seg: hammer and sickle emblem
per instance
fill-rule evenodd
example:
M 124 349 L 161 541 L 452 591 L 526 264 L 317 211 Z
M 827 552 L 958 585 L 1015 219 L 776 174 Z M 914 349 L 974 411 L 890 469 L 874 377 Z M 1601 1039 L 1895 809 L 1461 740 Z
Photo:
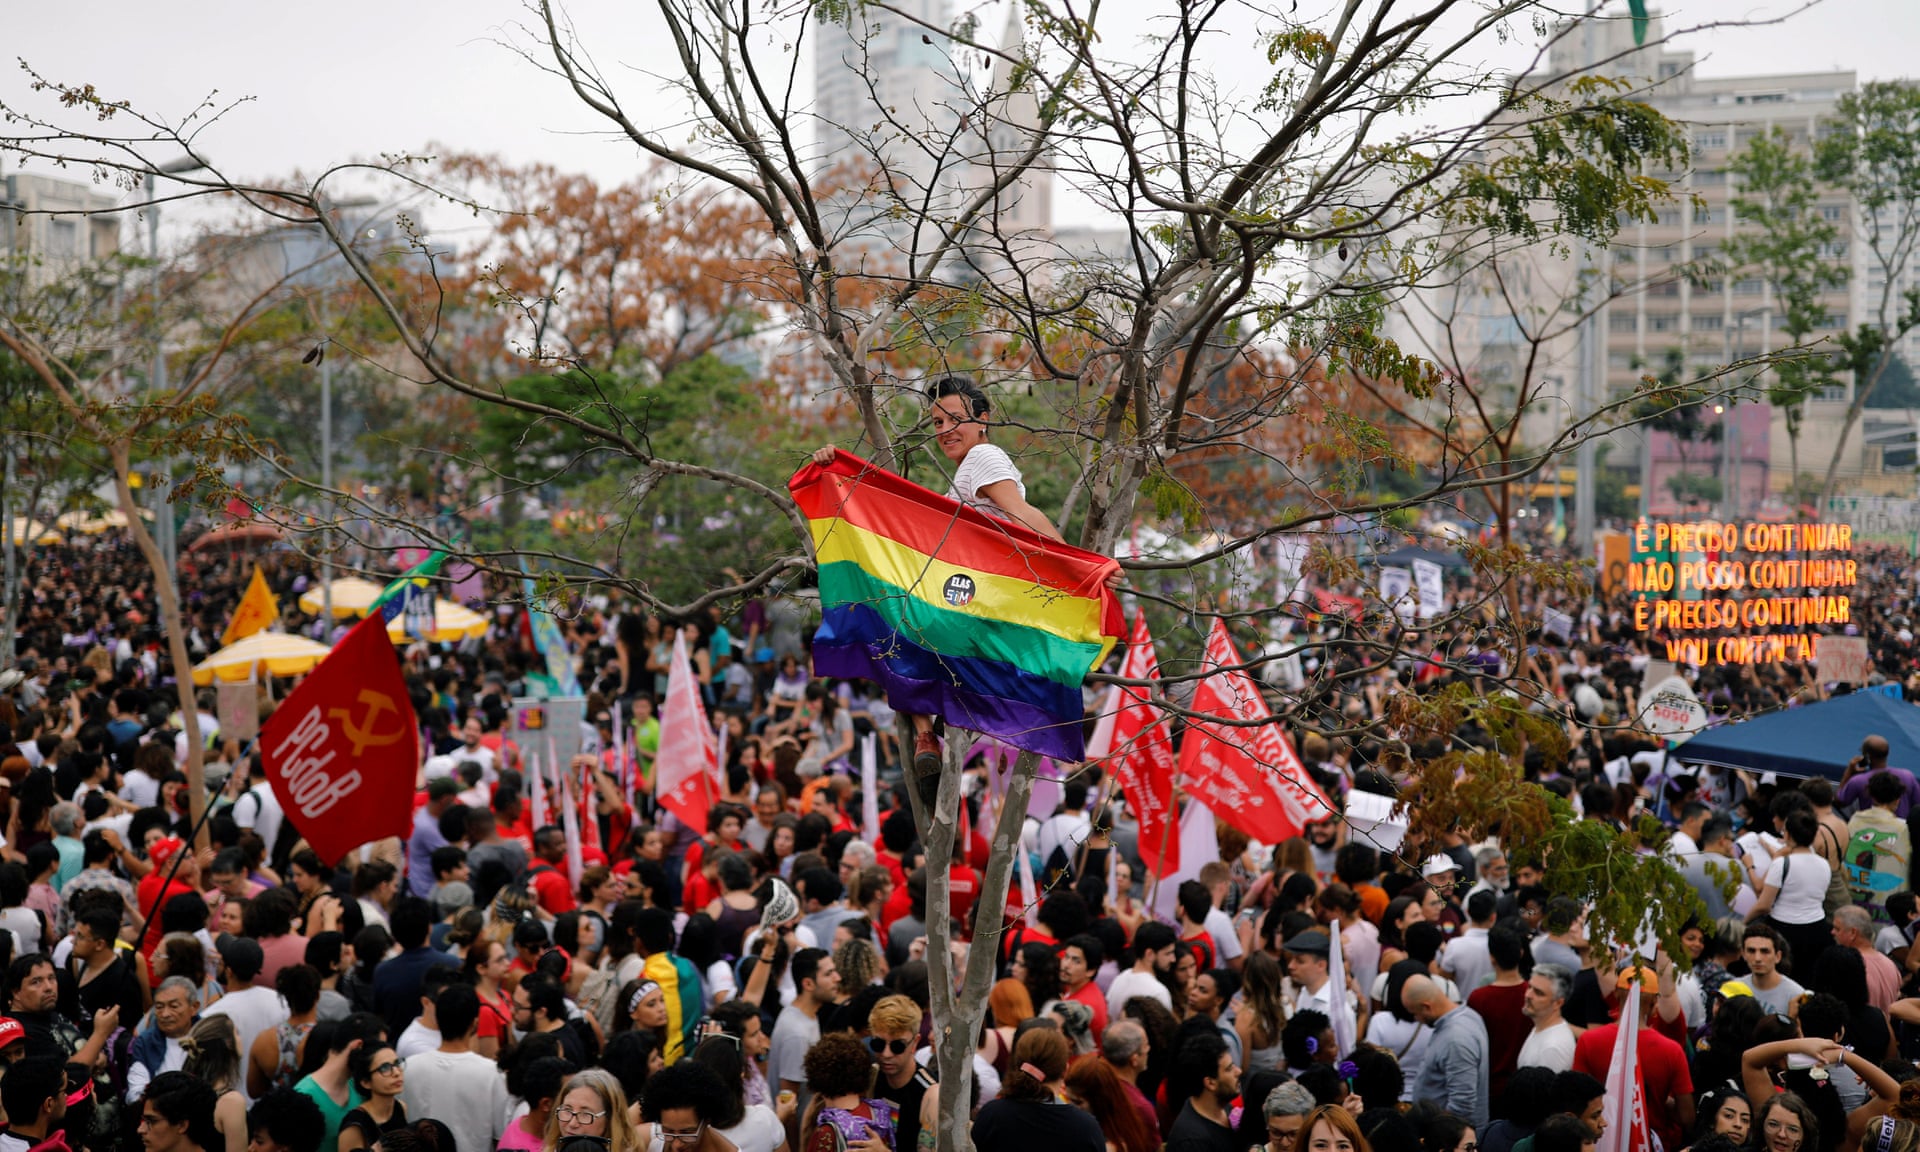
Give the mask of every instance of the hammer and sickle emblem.
M 361 723 L 355 723 L 348 708 L 334 708 L 329 711 L 330 717 L 340 722 L 341 729 L 353 746 L 352 754 L 358 758 L 368 746 L 384 746 L 394 744 L 406 735 L 404 723 L 390 732 L 375 732 L 380 714 L 388 712 L 398 713 L 390 696 L 371 689 L 362 689 L 357 699 L 367 707 Z

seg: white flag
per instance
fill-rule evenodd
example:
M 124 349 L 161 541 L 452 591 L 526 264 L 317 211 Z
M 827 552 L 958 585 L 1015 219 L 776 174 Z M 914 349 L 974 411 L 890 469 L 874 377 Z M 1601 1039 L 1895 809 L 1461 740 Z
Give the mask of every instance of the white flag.
M 1329 937 L 1329 978 L 1330 1002 L 1334 1010 L 1331 1015 L 1337 1059 L 1345 1060 L 1355 1048 L 1357 1023 L 1349 1004 L 1347 986 L 1347 976 L 1342 949 L 1342 940 L 1339 926 L 1337 922 L 1327 926 Z
M 876 752 L 877 736 L 870 733 L 863 738 L 861 753 L 862 805 L 864 838 L 876 847 L 879 843 L 880 823 L 878 810 Z
M 1637 1058 L 1637 1035 L 1640 1028 L 1641 985 L 1637 977 L 1629 989 L 1620 1015 L 1619 1026 L 1605 1083 L 1606 1094 L 1603 1109 L 1606 1126 L 1595 1152 L 1646 1152 L 1650 1145 L 1643 1086 Z
M 1178 888 L 1183 881 L 1197 878 L 1200 870 L 1205 864 L 1220 859 L 1214 814 L 1203 802 L 1189 794 L 1186 808 L 1179 819 L 1180 865 L 1172 873 L 1161 878 L 1155 887 L 1151 914 L 1169 923 L 1174 923 Z

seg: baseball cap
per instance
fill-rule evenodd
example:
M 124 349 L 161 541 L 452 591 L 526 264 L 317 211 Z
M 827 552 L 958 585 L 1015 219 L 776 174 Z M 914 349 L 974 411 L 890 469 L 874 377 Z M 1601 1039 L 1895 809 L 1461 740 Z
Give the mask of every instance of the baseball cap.
M 1459 871 L 1459 865 L 1453 858 L 1444 853 L 1436 853 L 1427 857 L 1422 866 L 1422 878 L 1431 878 L 1449 872 Z
M 434 897 L 436 908 L 440 915 L 447 916 L 472 905 L 475 898 L 471 886 L 463 882 L 455 881 L 440 886 Z
M 1753 997 L 1752 988 L 1746 982 L 1738 980 L 1729 980 L 1722 983 L 1717 990 L 1723 998 L 1732 998 L 1742 996 Z
M 0 1051 L 3 1051 L 15 1043 L 24 1041 L 26 1037 L 24 1026 L 19 1020 L 8 1017 L 0 1017 Z
M 232 975 L 244 980 L 250 980 L 259 974 L 264 965 L 264 953 L 260 944 L 250 937 L 238 936 L 224 936 L 218 946 L 219 953 Z
M 1616 983 L 1616 989 L 1627 989 L 1637 976 L 1643 983 L 1643 991 L 1652 992 L 1658 988 L 1658 975 L 1654 969 L 1647 967 L 1628 967 L 1621 972 Z
M 184 841 L 177 837 L 163 837 L 151 846 L 148 853 L 149 859 L 155 868 L 164 868 L 184 846 Z
M 429 780 L 426 787 L 426 794 L 430 800 L 436 800 L 456 796 L 463 790 L 460 782 L 448 776 L 439 776 Z

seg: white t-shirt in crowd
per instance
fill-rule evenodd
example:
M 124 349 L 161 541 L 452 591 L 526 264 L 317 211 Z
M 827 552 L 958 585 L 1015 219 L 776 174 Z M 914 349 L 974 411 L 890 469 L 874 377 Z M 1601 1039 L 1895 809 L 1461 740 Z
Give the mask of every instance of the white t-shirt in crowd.
M 227 993 L 203 1011 L 202 1016 L 226 1015 L 233 1020 L 239 1037 L 241 1052 L 250 1052 L 255 1038 L 261 1033 L 289 1020 L 290 1010 L 284 998 L 272 987 L 256 986 Z
M 1232 918 L 1218 907 L 1209 908 L 1203 924 L 1214 944 L 1218 961 L 1224 967 L 1228 962 L 1241 956 L 1243 952 Z
M 438 1030 L 425 1026 L 420 1019 L 416 1017 L 402 1033 L 394 1045 L 396 1055 L 403 1063 L 413 1055 L 437 1050 L 443 1041 Z
M 453 1053 L 434 1051 L 416 1055 L 404 1061 L 404 1087 L 400 1097 L 410 1117 L 438 1119 L 447 1124 L 459 1149 L 484 1149 L 496 1147 L 504 1131 L 504 1119 L 509 1109 L 504 1077 L 496 1062 L 473 1052 Z
M 1783 975 L 1772 989 L 1763 989 L 1751 977 L 1746 980 L 1755 998 L 1767 1012 L 1777 1014 L 1790 1014 L 1793 1004 L 1804 994 L 1805 989 L 1794 980 Z
M 1171 1012 L 1173 1006 L 1170 992 L 1162 982 L 1150 973 L 1143 973 L 1130 968 L 1116 976 L 1106 991 L 1106 995 L 1110 1020 L 1119 1019 L 1123 1008 L 1127 1001 L 1136 997 L 1145 997 L 1154 999 Z
M 984 443 L 973 447 L 958 466 L 947 494 L 949 498 L 1004 520 L 1007 516 L 989 499 L 979 495 L 979 489 L 1004 480 L 1013 480 L 1022 499 L 1027 495 L 1020 472 L 1003 448 Z
M 1765 884 L 1779 887 L 1778 891 L 1769 914 L 1779 922 L 1796 925 L 1825 920 L 1823 904 L 1831 877 L 1831 866 L 1815 852 L 1776 856 L 1769 864 L 1764 879 Z
M 739 1152 L 773 1152 L 785 1142 L 785 1130 L 774 1111 L 765 1105 L 748 1104 L 740 1124 L 718 1131 L 730 1141 Z
M 1576 1037 L 1570 1024 L 1563 1020 L 1549 1028 L 1530 1032 L 1517 1058 L 1516 1067 L 1545 1067 L 1557 1073 L 1570 1070 L 1575 1053 Z

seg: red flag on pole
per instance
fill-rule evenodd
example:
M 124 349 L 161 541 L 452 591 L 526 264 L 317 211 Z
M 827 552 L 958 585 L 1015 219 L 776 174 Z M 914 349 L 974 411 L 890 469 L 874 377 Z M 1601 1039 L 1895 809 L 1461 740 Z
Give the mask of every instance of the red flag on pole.
M 289 819 L 322 859 L 332 864 L 363 843 L 410 834 L 415 780 L 419 764 L 418 725 L 384 619 L 376 612 L 354 627 L 317 669 L 288 696 L 263 728 L 260 741 L 265 775 Z
M 1221 620 L 1215 620 L 1207 642 L 1204 665 L 1216 671 L 1198 683 L 1192 703 L 1193 711 L 1252 723 L 1227 726 L 1194 720 L 1180 749 L 1179 768 L 1189 790 L 1202 798 L 1219 817 L 1258 841 L 1273 844 L 1301 834 L 1306 825 L 1336 811 L 1308 774 L 1293 747 L 1272 717 L 1255 682 L 1240 666 L 1242 662 Z
M 1107 703 L 1112 719 L 1109 745 L 1100 750 L 1105 757 L 1101 765 L 1114 776 L 1138 822 L 1138 844 L 1142 859 L 1162 873 L 1179 866 L 1179 839 L 1173 811 L 1175 756 L 1165 714 L 1151 700 L 1147 689 L 1130 686 L 1116 686 Z M 1128 679 L 1157 679 L 1157 659 L 1143 612 L 1136 614 L 1119 675 Z M 1096 731 L 1093 743 L 1098 744 L 1108 725 L 1104 721 Z
M 714 774 L 718 766 L 718 754 L 691 666 L 684 633 L 676 631 L 654 775 L 658 803 L 672 812 L 686 827 L 705 834 Z

